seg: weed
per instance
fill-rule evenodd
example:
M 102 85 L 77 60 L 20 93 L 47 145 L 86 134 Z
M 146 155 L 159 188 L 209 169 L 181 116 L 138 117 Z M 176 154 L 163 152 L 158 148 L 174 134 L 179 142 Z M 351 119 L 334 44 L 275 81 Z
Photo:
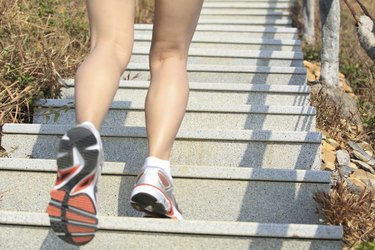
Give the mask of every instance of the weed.
M 32 122 L 33 112 L 32 108 L 35 101 L 41 98 L 54 98 L 59 97 L 62 79 L 74 76 L 76 69 L 88 52 L 90 40 L 88 23 L 84 1 L 74 0 L 32 0 L 28 1 L 20 0 L 0 0 L 0 110 L 0 125 L 7 122 L 16 123 Z M 152 22 L 153 0 L 137 0 L 136 22 Z
M 348 246 L 352 247 L 361 242 L 372 242 L 375 238 L 375 197 L 373 191 L 366 189 L 359 193 L 353 193 L 341 173 L 339 177 L 329 193 L 321 192 L 314 193 L 314 199 L 321 207 L 320 214 L 322 212 L 326 223 L 333 225 L 342 225 L 344 230 L 344 243 Z M 362 244 L 363 247 L 371 245 L 371 243 L 367 244 Z M 362 250 L 367 248 L 358 248 Z

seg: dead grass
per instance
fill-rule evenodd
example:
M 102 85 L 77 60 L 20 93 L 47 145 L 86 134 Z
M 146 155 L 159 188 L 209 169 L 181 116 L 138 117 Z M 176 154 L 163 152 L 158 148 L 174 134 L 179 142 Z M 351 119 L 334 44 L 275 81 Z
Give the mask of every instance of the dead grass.
M 358 126 L 358 123 L 354 117 L 349 116 L 345 118 L 343 117 L 342 113 L 344 113 L 343 108 L 344 104 L 338 105 L 337 99 L 333 99 L 331 95 L 328 94 L 326 89 L 320 85 L 312 85 L 311 97 L 310 101 L 311 105 L 315 107 L 317 112 L 316 117 L 317 128 L 328 133 L 330 137 L 334 139 L 342 145 L 346 145 L 349 140 L 354 141 L 365 141 L 369 143 L 375 153 L 375 142 L 371 140 L 367 134 Z M 347 145 L 347 149 L 351 152 L 351 150 Z M 345 95 L 344 93 L 341 94 Z
M 0 83 L 1 87 L 0 96 L 2 112 L 0 118 L 1 123 L 10 122 L 15 123 L 32 122 L 32 102 L 40 97 L 54 98 L 58 95 L 61 87 L 60 80 L 62 76 L 71 76 L 87 51 L 89 40 L 89 35 L 82 1 L 33 0 L 29 1 L 15 0 L 0 0 L 0 11 L 1 15 L 0 26 L 1 43 L 0 48 Z
M 357 38 L 355 22 L 346 6 L 342 4 L 341 19 L 340 70 L 346 77 L 358 98 L 358 105 L 365 131 L 360 131 L 355 122 L 349 118 L 344 119 L 339 115 L 342 111 L 342 106 L 335 104 L 328 96 L 324 89 L 318 91 L 312 92 L 311 101 L 312 105 L 317 108 L 317 127 L 327 132 L 335 140 L 346 143 L 348 139 L 356 141 L 367 141 L 375 150 L 375 67 L 372 61 L 361 47 Z M 315 200 L 320 204 L 321 208 L 319 212 L 324 216 L 326 223 L 334 225 L 342 225 L 344 229 L 344 242 L 347 247 L 359 249 L 373 249 L 374 244 L 370 242 L 375 240 L 375 208 L 374 191 L 366 190 L 362 193 L 358 194 L 352 192 L 345 181 L 340 177 L 336 184 L 328 194 L 320 192 L 315 195 Z M 305 59 L 312 62 L 320 62 L 321 36 L 321 32 L 319 16 L 319 10 L 317 7 L 315 28 L 316 34 L 316 40 L 314 45 L 303 44 L 303 50 L 305 54 Z M 299 28 L 302 35 L 303 21 L 301 13 L 302 0 L 298 0 L 292 9 L 294 25 Z M 371 0 L 363 0 L 363 3 L 367 6 L 371 13 L 375 13 L 375 1 Z M 349 0 L 351 4 L 356 0 Z M 358 7 L 355 8 L 359 11 Z
M 0 125 L 7 122 L 16 123 L 27 123 L 32 122 L 32 103 L 39 98 L 54 98 L 58 96 L 60 91 L 62 78 L 72 77 L 89 50 L 89 33 L 84 1 L 76 0 L 0 0 L 0 111 Z M 152 22 L 153 0 L 137 0 L 136 22 Z
M 356 193 L 352 192 L 347 183 L 340 174 L 339 177 L 334 186 L 329 193 L 319 192 L 314 195 L 314 199 L 321 206 L 321 210 L 319 212 L 323 214 L 326 223 L 333 225 L 342 225 L 344 230 L 344 242 L 347 247 L 351 248 L 361 242 L 371 242 L 375 240 L 375 193 L 367 188 L 362 193 Z
M 340 70 L 346 77 L 358 98 L 358 107 L 361 113 L 362 120 L 365 130 L 362 136 L 375 148 L 375 64 L 367 55 L 360 45 L 357 36 L 355 22 L 352 16 L 346 6 L 342 4 L 341 13 L 340 68 Z M 316 7 L 316 22 L 315 26 L 316 36 L 316 40 L 314 45 L 303 44 L 303 48 L 306 60 L 316 62 L 320 61 L 321 38 L 319 14 L 319 9 Z M 303 27 L 303 20 L 301 12 L 302 0 L 298 0 L 291 10 L 294 26 L 298 27 L 301 35 Z M 375 1 L 371 0 L 362 0 L 371 13 L 375 14 Z M 348 0 L 355 8 L 358 13 L 361 13 L 358 5 L 354 5 L 355 0 Z M 329 111 L 334 116 L 336 107 L 325 105 L 325 108 L 330 108 L 334 110 Z M 336 130 L 340 129 L 346 130 L 344 126 L 338 126 Z M 329 116 L 324 119 L 332 119 Z M 316 1 L 316 5 L 320 4 Z M 352 131 L 345 131 L 349 133 Z M 325 127 L 319 127 L 323 129 Z

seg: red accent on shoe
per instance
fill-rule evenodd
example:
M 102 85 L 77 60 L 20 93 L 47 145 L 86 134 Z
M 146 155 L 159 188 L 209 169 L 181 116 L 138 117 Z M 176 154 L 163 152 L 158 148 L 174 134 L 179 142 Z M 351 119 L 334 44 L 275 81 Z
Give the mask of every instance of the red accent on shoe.
M 51 198 L 57 201 L 63 202 L 61 201 L 63 201 L 66 194 L 67 193 L 63 190 L 52 190 L 50 193 Z
M 78 166 L 74 166 L 71 168 L 62 170 L 58 170 L 57 173 L 57 177 L 55 185 L 59 185 L 75 173 L 80 166 L 81 165 L 76 165 Z
M 96 172 L 95 170 L 90 176 L 88 176 L 80 181 L 74 188 L 71 192 L 71 194 L 77 193 L 78 192 L 82 190 L 91 185 L 94 180 Z
M 81 194 L 70 198 L 68 202 L 68 205 L 93 214 L 96 214 L 96 210 L 94 206 L 93 202 L 90 197 L 84 194 Z
M 50 217 L 60 217 L 61 215 L 61 209 L 53 205 L 49 204 L 47 208 L 47 212 Z
M 96 229 L 95 228 L 91 228 L 82 226 L 78 226 L 70 224 L 67 225 L 67 231 L 68 229 L 69 233 L 92 233 L 96 232 Z
M 159 178 L 166 189 L 168 189 L 171 185 L 170 181 L 169 180 L 162 172 L 158 171 L 158 174 Z
M 78 214 L 71 211 L 67 211 L 66 214 L 66 219 L 69 220 L 73 220 L 75 221 L 82 222 L 90 224 L 95 224 L 98 222 L 95 219 L 87 217 L 83 215 Z

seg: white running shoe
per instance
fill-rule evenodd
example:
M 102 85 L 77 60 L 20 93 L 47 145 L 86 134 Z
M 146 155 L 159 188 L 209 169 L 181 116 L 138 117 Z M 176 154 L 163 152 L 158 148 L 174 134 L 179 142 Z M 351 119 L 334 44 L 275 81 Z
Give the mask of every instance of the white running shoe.
M 165 173 L 163 169 L 156 167 L 148 166 L 142 168 L 141 172 L 138 176 L 133 190 L 131 196 L 131 204 L 134 209 L 144 212 L 151 217 L 168 218 L 182 220 L 183 218 L 176 201 L 173 195 L 173 180 Z

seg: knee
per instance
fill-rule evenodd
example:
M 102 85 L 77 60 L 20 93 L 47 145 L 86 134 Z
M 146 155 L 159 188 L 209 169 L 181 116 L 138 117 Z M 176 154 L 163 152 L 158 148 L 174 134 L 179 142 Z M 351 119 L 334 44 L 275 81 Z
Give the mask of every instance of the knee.
M 150 52 L 150 61 L 151 67 L 156 66 L 168 60 L 172 60 L 176 63 L 186 64 L 188 53 L 188 46 L 186 46 L 182 43 L 170 42 L 158 42 L 152 44 Z
M 114 61 L 114 62 L 121 70 L 125 70 L 126 67 L 129 62 L 131 55 L 133 47 L 133 41 L 117 39 L 105 39 L 97 41 L 91 45 L 91 53 L 98 53 L 102 55 L 103 56 L 110 57 L 110 59 Z

